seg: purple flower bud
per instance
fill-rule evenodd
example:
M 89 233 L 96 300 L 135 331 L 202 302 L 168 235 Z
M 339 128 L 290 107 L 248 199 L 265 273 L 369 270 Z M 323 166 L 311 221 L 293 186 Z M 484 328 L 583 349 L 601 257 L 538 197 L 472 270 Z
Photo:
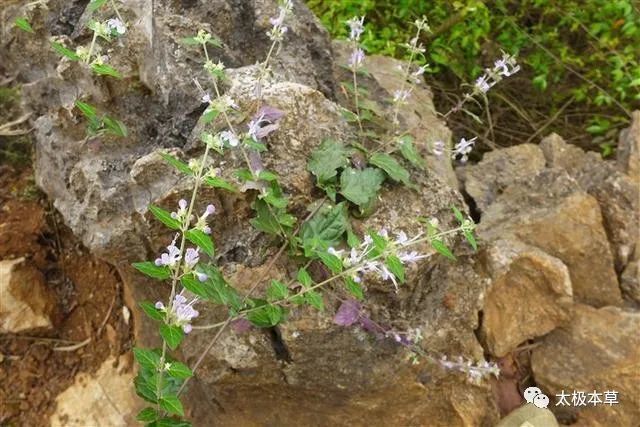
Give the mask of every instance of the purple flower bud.
M 206 234 L 211 234 L 211 228 L 207 225 L 208 226 L 204 226 L 202 231 Z
M 157 258 L 154 263 L 155 263 L 156 266 L 162 266 L 163 264 L 163 260 L 161 258 Z
M 215 213 L 215 206 L 211 204 L 210 204 L 206 207 L 206 211 L 205 211 L 207 215 L 211 215 Z
M 165 308 L 164 304 L 160 301 L 159 301 L 155 303 L 155 308 L 159 310 L 164 310 Z
M 192 330 L 192 325 L 190 324 L 184 324 L 182 328 L 185 334 L 189 334 Z
M 188 206 L 188 202 L 184 199 L 180 199 L 178 203 L 180 209 L 185 210 L 186 210 L 187 206 Z
M 208 276 L 206 274 L 198 272 L 195 273 L 197 277 L 200 282 L 205 282 L 208 278 Z

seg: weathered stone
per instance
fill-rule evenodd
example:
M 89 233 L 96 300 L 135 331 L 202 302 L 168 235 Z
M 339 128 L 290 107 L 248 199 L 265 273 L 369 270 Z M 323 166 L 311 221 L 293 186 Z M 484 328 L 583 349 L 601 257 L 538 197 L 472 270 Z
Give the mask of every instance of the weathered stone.
M 25 262 L 24 258 L 0 261 L 0 332 L 7 333 L 17 333 L 33 329 L 49 329 L 53 327 L 53 318 L 56 306 L 55 297 L 46 286 L 44 277 L 39 270 Z
M 533 179 L 509 186 L 488 209 L 483 216 L 477 232 L 483 239 L 492 240 L 513 236 L 525 243 L 539 248 L 562 261 L 568 267 L 575 300 L 597 306 L 621 304 L 621 296 L 609 244 L 604 228 L 600 207 L 595 199 L 582 191 L 577 183 L 562 170 L 550 169 L 542 172 Z
M 98 427 L 122 427 L 134 425 L 136 413 L 142 408 L 143 403 L 136 395 L 132 386 L 134 377 L 130 363 L 125 363 L 125 358 L 117 359 L 110 356 L 94 374 L 81 373 L 77 376 L 74 384 L 57 396 L 56 401 L 57 406 L 55 412 L 50 418 L 51 426 L 56 427 L 68 426 L 77 427 L 93 426 Z
M 513 241 L 498 240 L 490 245 L 487 250 L 487 263 L 492 279 L 492 284 L 485 296 L 480 334 L 492 355 L 501 357 L 515 349 L 518 345 L 526 340 L 544 335 L 563 323 L 568 319 L 572 298 L 571 282 L 567 268 L 561 261 L 536 248 Z
M 625 296 L 633 301 L 637 304 L 640 304 L 640 260 L 635 259 L 627 265 L 620 278 L 620 288 Z
M 532 404 L 526 404 L 511 412 L 498 423 L 496 427 L 557 427 L 559 425 L 553 413 L 548 409 L 539 408 Z
M 558 168 L 565 169 L 571 176 L 575 176 L 585 165 L 588 161 L 586 153 L 581 149 L 575 145 L 567 144 L 562 137 L 555 133 L 553 133 L 541 140 L 540 147 L 545 157 L 547 167 L 552 168 Z
M 486 153 L 481 163 L 465 167 L 464 172 L 465 190 L 474 200 L 479 210 L 484 212 L 508 186 L 517 181 L 534 177 L 545 167 L 545 159 L 542 152 L 538 146 L 533 144 L 522 144 L 507 148 Z
M 577 423 L 581 425 L 606 426 L 611 425 L 635 425 L 640 417 L 640 322 L 640 314 L 623 311 L 619 308 L 609 307 L 598 309 L 583 305 L 576 305 L 573 319 L 568 324 L 557 329 L 544 338 L 541 345 L 533 350 L 532 359 L 532 368 L 536 383 L 549 396 L 559 395 L 562 390 L 570 394 L 575 390 L 587 393 L 611 391 L 616 391 L 619 404 L 612 405 L 606 404 L 579 406 L 556 406 L 552 404 L 550 408 L 561 421 L 577 418 Z M 604 401 L 604 395 L 599 397 Z
M 640 186 L 640 111 L 635 111 L 632 113 L 631 126 L 621 132 L 616 152 L 618 166 L 621 171 L 631 177 L 636 184 Z

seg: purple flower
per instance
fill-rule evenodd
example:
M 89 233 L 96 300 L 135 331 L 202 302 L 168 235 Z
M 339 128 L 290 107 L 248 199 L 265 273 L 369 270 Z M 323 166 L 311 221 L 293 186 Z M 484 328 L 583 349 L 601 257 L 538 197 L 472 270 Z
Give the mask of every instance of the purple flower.
M 343 302 L 340 306 L 333 320 L 335 324 L 343 326 L 350 326 L 357 322 L 360 317 L 361 304 L 355 300 L 350 299 Z
M 360 48 L 356 48 L 352 53 L 350 57 L 349 62 L 348 64 L 350 68 L 355 69 L 359 68 L 362 64 L 364 60 L 365 56 L 365 55 L 364 51 Z
M 198 263 L 199 259 L 199 248 L 196 249 L 192 248 L 188 248 L 186 251 L 184 261 L 185 259 L 185 264 L 188 269 L 191 269 Z
M 155 266 L 165 266 L 174 267 L 181 258 L 180 252 L 179 248 L 175 245 L 177 237 L 176 235 L 173 240 L 171 244 L 167 248 L 167 253 L 162 253 L 160 257 L 155 260 Z
M 191 320 L 199 315 L 199 312 L 192 307 L 199 298 L 195 298 L 188 302 L 186 297 L 181 294 L 175 296 L 171 310 L 171 316 L 172 324 L 174 324 L 182 327 L 185 333 L 189 333 L 192 329 L 190 324 Z
M 247 127 L 249 127 L 248 133 L 250 137 L 256 141 L 265 137 L 279 128 L 278 122 L 284 115 L 285 113 L 273 107 L 267 106 L 263 106 L 256 114 Z
M 199 272 L 195 272 L 196 276 L 200 282 L 205 282 L 208 278 L 207 274 Z

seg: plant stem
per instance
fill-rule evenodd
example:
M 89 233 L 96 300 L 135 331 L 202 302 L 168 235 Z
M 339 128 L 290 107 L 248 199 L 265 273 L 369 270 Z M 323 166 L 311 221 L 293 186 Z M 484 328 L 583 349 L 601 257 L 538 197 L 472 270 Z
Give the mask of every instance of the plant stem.
M 85 63 L 88 64 L 89 64 L 93 51 L 97 37 L 97 33 L 98 32 L 94 31 L 88 54 L 86 60 L 85 58 Z
M 118 9 L 114 0 L 110 0 L 111 5 L 119 20 L 123 22 L 124 24 L 124 21 L 121 15 L 120 14 Z

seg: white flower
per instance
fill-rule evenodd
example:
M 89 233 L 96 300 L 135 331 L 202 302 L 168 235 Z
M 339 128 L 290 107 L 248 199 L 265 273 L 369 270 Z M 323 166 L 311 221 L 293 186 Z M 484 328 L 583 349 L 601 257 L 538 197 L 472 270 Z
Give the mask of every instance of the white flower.
M 477 79 L 474 86 L 479 92 L 483 93 L 487 93 L 490 89 L 492 87 L 495 85 L 495 82 L 490 81 L 488 75 L 484 74 Z
M 107 29 L 109 30 L 109 32 L 113 34 L 114 32 L 119 35 L 121 35 L 125 34 L 126 30 L 126 26 L 125 25 L 120 19 L 116 18 L 112 18 L 112 19 L 107 20 L 105 24 Z
M 495 61 L 494 66 L 494 70 L 498 72 L 503 76 L 507 77 L 511 76 L 519 71 L 520 71 L 520 67 L 517 63 L 515 57 L 507 54 L 503 53 L 503 57 L 500 59 Z
M 201 101 L 204 103 L 208 103 L 209 105 L 212 101 L 211 97 L 209 93 L 206 93 L 202 96 Z
M 363 24 L 364 20 L 364 16 L 360 17 L 353 17 L 345 23 L 350 27 L 350 31 L 349 40 L 354 41 L 358 41 L 364 31 L 364 27 Z
M 395 92 L 394 90 L 394 95 L 393 102 L 396 103 L 400 104 L 405 103 L 408 98 L 410 95 L 410 91 L 408 90 L 396 90 Z
M 235 147 L 239 145 L 239 139 L 236 134 L 232 132 L 227 130 L 220 133 L 220 139 L 225 142 L 231 147 Z
M 176 245 L 177 235 L 173 240 L 170 245 L 167 246 L 167 253 L 162 253 L 160 257 L 155 260 L 155 266 L 167 266 L 171 268 L 175 267 L 180 260 L 181 259 L 180 250 Z
M 467 141 L 464 137 L 460 141 L 460 142 L 456 144 L 454 150 L 452 154 L 452 158 L 460 157 L 461 162 L 465 163 L 468 159 L 468 155 L 472 150 L 475 143 L 478 137 L 475 137 Z
M 189 270 L 193 268 L 199 261 L 199 248 L 193 249 L 195 248 L 187 248 L 184 259 L 186 269 Z
M 350 57 L 349 62 L 348 64 L 350 68 L 355 69 L 359 68 L 362 64 L 364 60 L 365 56 L 365 55 L 364 51 L 360 48 L 356 48 L 352 53 Z

